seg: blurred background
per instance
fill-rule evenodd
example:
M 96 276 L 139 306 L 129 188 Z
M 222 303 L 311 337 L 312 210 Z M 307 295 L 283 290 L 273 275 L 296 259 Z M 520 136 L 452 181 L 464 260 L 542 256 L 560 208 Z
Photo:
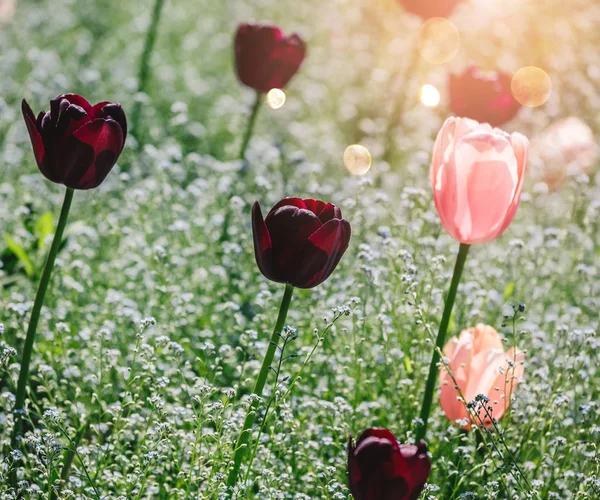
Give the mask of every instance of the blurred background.
M 270 0 L 188 0 L 166 1 L 151 62 L 151 72 L 146 93 L 137 93 L 139 60 L 154 4 L 153 0 L 112 1 L 42 0 L 0 0 L 0 152 L 4 169 L 23 173 L 23 150 L 17 146 L 27 140 L 19 111 L 20 99 L 25 96 L 36 110 L 47 106 L 48 100 L 68 89 L 96 100 L 107 97 L 121 102 L 128 111 L 137 102 L 143 103 L 138 138 L 149 143 L 165 142 L 176 134 L 185 152 L 209 153 L 221 158 L 233 153 L 253 95 L 235 81 L 232 52 L 232 37 L 239 22 L 268 21 L 278 24 L 287 32 L 297 31 L 308 43 L 308 55 L 303 68 L 287 90 L 287 102 L 278 110 L 265 113 L 257 131 L 303 150 L 310 161 L 328 164 L 331 173 L 338 172 L 344 147 L 352 143 L 365 144 L 382 169 L 398 169 L 422 157 L 411 153 L 430 150 L 433 137 L 449 111 L 448 74 L 462 72 L 472 62 L 487 70 L 497 70 L 513 74 L 522 67 L 535 66 L 546 72 L 551 82 L 551 92 L 530 107 L 523 107 L 516 118 L 504 127 L 509 131 L 518 130 L 532 138 L 561 117 L 578 116 L 597 134 L 600 124 L 600 50 L 600 4 L 594 0 L 470 0 L 459 2 L 448 21 L 422 32 L 423 19 L 405 11 L 398 0 L 343 0 L 290 2 Z M 33 162 L 26 159 L 25 164 L 33 171 Z M 125 157 L 121 163 L 136 160 Z

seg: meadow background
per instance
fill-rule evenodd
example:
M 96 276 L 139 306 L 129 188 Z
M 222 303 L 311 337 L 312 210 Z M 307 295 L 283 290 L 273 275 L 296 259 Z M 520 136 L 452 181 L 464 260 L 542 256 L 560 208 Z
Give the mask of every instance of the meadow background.
M 223 494 L 228 465 L 283 291 L 260 275 L 254 259 L 249 207 L 256 199 L 267 209 L 283 196 L 313 197 L 337 203 L 354 230 L 350 247 L 332 277 L 317 289 L 296 291 L 287 321 L 297 334 L 286 346 L 287 357 L 269 377 L 270 397 L 277 402 L 311 349 L 317 349 L 289 397 L 282 401 L 260 438 L 253 466 L 237 498 L 280 499 L 350 499 L 346 476 L 346 440 L 369 426 L 386 426 L 404 443 L 413 438 L 431 352 L 457 245 L 443 230 L 432 202 L 428 165 L 435 135 L 449 113 L 446 87 L 449 72 L 462 70 L 468 62 L 512 72 L 524 65 L 542 66 L 552 78 L 553 94 L 544 107 L 526 108 L 504 128 L 533 138 L 558 118 L 576 115 L 600 134 L 600 4 L 593 0 L 471 0 L 458 8 L 452 20 L 461 33 L 461 50 L 450 63 L 435 66 L 424 61 L 407 71 L 421 23 L 392 0 L 251 0 L 167 0 L 160 23 L 146 93 L 137 94 L 139 61 L 154 1 L 18 0 L 15 15 L 0 22 L 0 392 L 0 499 L 52 497 L 53 485 L 61 487 L 59 498 L 217 498 Z M 557 190 L 544 189 L 532 168 L 516 219 L 502 238 L 471 250 L 451 322 L 450 336 L 480 322 L 491 325 L 526 352 L 525 375 L 499 433 L 489 432 L 484 447 L 445 418 L 435 400 L 427 439 L 434 466 L 423 498 L 598 498 L 600 494 L 599 339 L 600 327 L 600 177 L 597 163 L 587 174 L 567 179 Z M 23 96 L 35 110 L 47 109 L 49 100 L 64 92 L 78 92 L 93 101 L 120 101 L 130 118 L 137 105 L 141 116 L 113 172 L 98 190 L 77 193 L 43 313 L 31 370 L 30 417 L 34 425 L 18 455 L 9 446 L 20 349 L 39 277 L 64 190 L 44 179 L 37 170 L 20 111 Z M 265 20 L 301 34 L 309 46 L 306 62 L 287 90 L 287 101 L 280 110 L 262 109 L 245 163 L 235 160 L 254 94 L 236 81 L 231 43 L 238 23 Z M 343 151 L 352 143 L 364 144 L 374 157 L 368 174 L 354 177 L 344 168 Z M 441 90 L 441 105 L 430 109 L 419 101 L 419 90 L 426 82 Z M 65 450 L 77 449 L 66 485 L 60 479 Z M 390 127 L 388 119 L 399 99 L 407 100 L 401 120 Z M 8 471 L 18 469 L 19 493 L 8 488 Z M 225 213 L 233 213 L 226 242 L 220 243 Z M 524 303 L 525 313 L 515 313 L 511 303 Z

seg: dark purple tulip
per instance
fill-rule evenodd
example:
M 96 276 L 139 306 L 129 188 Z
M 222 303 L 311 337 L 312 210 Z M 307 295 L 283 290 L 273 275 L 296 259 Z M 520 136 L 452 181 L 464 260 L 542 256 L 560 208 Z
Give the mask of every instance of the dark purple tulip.
M 449 17 L 452 13 L 456 6 L 464 0 L 399 0 L 405 9 L 407 11 L 426 19 L 434 17 Z
M 284 37 L 280 29 L 274 26 L 264 25 L 241 24 L 238 28 L 234 44 L 237 75 L 242 83 L 260 93 L 266 93 L 275 88 L 283 89 L 299 69 L 305 57 L 306 49 L 304 42 L 297 34 L 293 34 L 288 37 Z
M 255 255 L 259 269 L 266 278 L 279 283 L 287 283 L 300 288 L 312 288 L 323 282 L 330 276 L 348 247 L 351 234 L 350 224 L 342 218 L 341 210 L 336 205 L 312 199 L 284 198 L 273 207 L 264 220 L 258 201 L 252 207 L 252 220 Z
M 70 188 L 84 190 L 94 188 L 101 184 L 116 162 L 123 148 L 127 133 L 127 124 L 125 115 L 120 105 L 107 102 L 101 102 L 93 106 L 84 98 L 75 94 L 63 94 L 50 102 L 50 109 L 48 113 L 40 112 L 37 119 L 26 101 L 22 100 L 22 111 L 32 144 L 37 165 L 44 176 L 52 182 L 63 184 Z
M 465 117 L 473 119 L 481 123 L 488 123 L 494 127 L 499 127 L 514 118 L 522 106 L 512 97 L 511 85 L 512 75 L 500 72 L 485 72 L 475 65 L 470 65 L 461 75 L 450 74 L 449 81 L 450 107 L 453 113 L 460 117 Z
M 425 442 L 421 441 L 420 446 L 410 445 L 400 445 L 393 434 L 389 430 L 382 428 L 371 428 L 364 431 L 354 446 L 351 436 L 348 445 L 348 474 L 350 490 L 355 500 L 417 500 L 429 476 L 431 465 Z

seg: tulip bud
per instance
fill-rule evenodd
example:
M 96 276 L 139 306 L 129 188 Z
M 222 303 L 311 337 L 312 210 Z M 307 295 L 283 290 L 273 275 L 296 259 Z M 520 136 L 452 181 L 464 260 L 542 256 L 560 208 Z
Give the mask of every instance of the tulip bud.
M 436 17 L 449 17 L 452 13 L 457 5 L 464 0 L 399 0 L 406 11 L 419 16 L 425 19 Z
M 506 229 L 515 216 L 520 200 L 525 174 L 528 146 L 528 141 L 523 135 L 516 133 L 510 134 L 469 119 L 450 117 L 444 124 L 438 135 L 434 147 L 430 177 L 436 208 L 444 228 L 454 238 L 464 244 L 475 244 L 488 242 L 500 236 Z
M 284 198 L 274 206 L 264 220 L 258 201 L 252 207 L 252 220 L 255 255 L 259 269 L 266 278 L 279 283 L 287 283 L 300 288 L 312 288 L 325 281 L 332 273 L 348 247 L 351 234 L 350 224 L 342 218 L 341 210 L 336 205 L 312 199 Z
M 107 102 L 101 102 L 92 106 L 81 96 L 74 94 L 64 94 L 51 101 L 49 113 L 41 112 L 36 118 L 26 101 L 22 100 L 22 111 L 32 144 L 35 158 L 39 169 L 46 178 L 53 182 L 65 185 L 70 188 L 83 190 L 94 188 L 100 185 L 113 167 L 123 149 L 127 133 L 127 124 L 125 115 L 120 105 Z
M 382 428 L 370 428 L 363 432 L 355 446 L 350 437 L 348 445 L 348 474 L 350 490 L 355 500 L 412 500 L 418 498 L 428 479 L 431 468 L 431 463 L 427 453 L 427 446 L 423 440 L 418 446 L 412 445 L 399 445 L 395 437 L 389 430 Z
M 283 89 L 299 69 L 305 57 L 306 49 L 304 42 L 296 33 L 288 37 L 284 37 L 280 29 L 274 26 L 245 24 L 241 24 L 238 28 L 234 44 L 237 75 L 242 83 L 260 93 L 266 93 L 275 88 Z
M 450 107 L 453 113 L 458 116 L 470 118 L 483 123 L 488 123 L 493 127 L 498 127 L 513 119 L 521 109 L 521 105 L 514 99 L 511 89 L 511 75 L 500 72 L 484 72 L 474 65 L 470 65 L 461 75 L 450 74 L 449 81 Z

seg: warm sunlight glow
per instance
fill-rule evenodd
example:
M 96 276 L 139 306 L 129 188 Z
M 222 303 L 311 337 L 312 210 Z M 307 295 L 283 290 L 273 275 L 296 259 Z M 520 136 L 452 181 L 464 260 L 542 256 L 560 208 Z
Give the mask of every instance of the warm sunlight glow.
M 514 98 L 521 104 L 528 107 L 536 107 L 541 106 L 547 102 L 551 95 L 552 91 L 552 82 L 550 77 L 543 69 L 532 66 L 519 69 L 514 75 L 512 79 L 511 87 Z
M 459 32 L 455 25 L 447 19 L 443 18 L 432 18 L 422 25 L 419 36 L 418 48 L 421 55 L 428 62 L 434 64 L 443 64 L 449 62 L 455 57 L 459 50 L 461 45 L 461 41 Z
M 286 99 L 286 95 L 284 91 L 277 88 L 273 88 L 267 93 L 266 100 L 269 107 L 275 110 L 281 108 L 285 103 Z
M 440 93 L 436 87 L 430 84 L 426 84 L 421 87 L 420 96 L 421 102 L 428 107 L 436 107 L 440 102 Z
M 363 175 L 367 173 L 371 166 L 372 158 L 368 149 L 361 145 L 355 144 L 347 147 L 344 153 L 344 164 L 348 171 L 353 175 Z

